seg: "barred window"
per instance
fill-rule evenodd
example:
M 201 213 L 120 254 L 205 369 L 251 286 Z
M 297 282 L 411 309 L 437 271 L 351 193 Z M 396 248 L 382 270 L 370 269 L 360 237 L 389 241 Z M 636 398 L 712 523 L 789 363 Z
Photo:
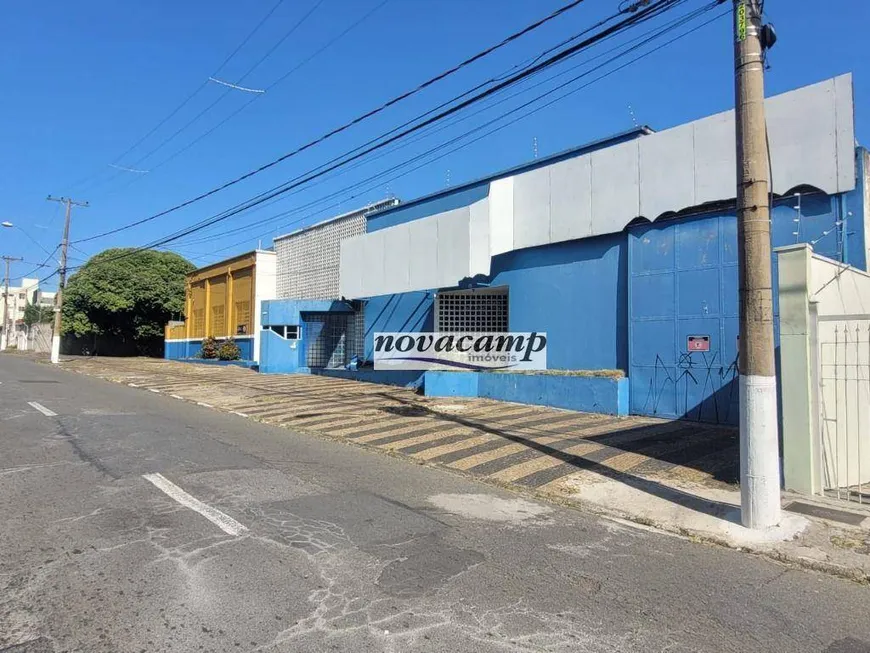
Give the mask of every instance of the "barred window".
M 436 330 L 440 332 L 508 332 L 508 288 L 485 288 L 470 290 L 439 292 L 436 297 Z

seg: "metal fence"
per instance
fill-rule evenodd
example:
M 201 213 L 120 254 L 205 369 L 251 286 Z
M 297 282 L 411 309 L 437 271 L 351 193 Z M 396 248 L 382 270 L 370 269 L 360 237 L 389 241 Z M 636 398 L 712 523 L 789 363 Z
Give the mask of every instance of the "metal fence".
M 818 421 L 816 432 L 819 436 L 819 474 L 823 494 L 840 499 L 862 503 L 870 503 L 870 315 L 841 315 L 834 318 L 821 316 L 814 321 L 817 358 L 814 365 L 814 375 L 818 381 L 817 407 Z

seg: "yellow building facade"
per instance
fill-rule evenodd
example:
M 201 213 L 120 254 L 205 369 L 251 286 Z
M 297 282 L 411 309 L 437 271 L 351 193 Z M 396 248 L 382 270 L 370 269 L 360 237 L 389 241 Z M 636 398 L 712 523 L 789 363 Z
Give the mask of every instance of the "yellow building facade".
M 233 338 L 239 346 L 244 360 L 257 360 L 260 325 L 259 301 L 275 298 L 275 253 L 270 251 L 257 250 L 198 269 L 186 276 L 185 318 L 183 322 L 173 322 L 166 326 L 165 335 L 166 345 L 165 358 L 193 358 L 201 347 L 202 339 L 208 337 L 219 339 Z

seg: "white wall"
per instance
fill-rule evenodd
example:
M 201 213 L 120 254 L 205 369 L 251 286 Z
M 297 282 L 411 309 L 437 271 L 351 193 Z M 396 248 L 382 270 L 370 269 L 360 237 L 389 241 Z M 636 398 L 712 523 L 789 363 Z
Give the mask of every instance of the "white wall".
M 813 253 L 810 245 L 795 245 L 777 249 L 779 268 L 780 347 L 783 417 L 784 476 L 787 489 L 811 493 L 870 482 L 870 274 Z
M 821 385 L 820 393 L 822 448 L 822 483 L 826 488 L 847 487 L 870 482 L 870 274 L 814 254 L 810 262 L 810 289 L 819 317 L 818 332 Z
M 277 298 L 276 254 L 272 251 L 256 250 L 254 289 L 255 294 L 254 309 L 254 326 L 253 357 L 255 361 L 259 363 L 260 340 L 262 325 L 262 301 Z

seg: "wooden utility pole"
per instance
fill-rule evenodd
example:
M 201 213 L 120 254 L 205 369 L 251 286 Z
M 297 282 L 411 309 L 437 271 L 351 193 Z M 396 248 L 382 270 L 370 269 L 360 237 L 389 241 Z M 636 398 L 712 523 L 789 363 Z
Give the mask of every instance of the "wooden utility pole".
M 61 324 L 61 314 L 63 298 L 63 292 L 66 280 L 67 256 L 67 251 L 69 243 L 69 235 L 71 212 L 71 206 L 88 207 L 88 202 L 81 202 L 62 197 L 58 198 L 50 196 L 46 200 L 59 202 L 65 204 L 65 222 L 61 247 L 61 253 L 58 288 L 55 297 L 55 304 L 54 309 L 55 313 L 52 337 L 51 362 L 55 364 L 59 363 Z
M 737 195 L 738 250 L 740 298 L 740 343 L 739 347 L 741 518 L 744 526 L 755 529 L 769 528 L 778 524 L 781 517 L 776 378 L 774 360 L 773 312 L 771 261 L 769 187 L 770 183 L 764 100 L 764 70 L 760 0 L 734 0 Z
M 8 347 L 9 341 L 9 323 L 8 319 L 9 297 L 10 265 L 14 262 L 23 261 L 23 259 L 9 256 L 3 256 L 1 257 L 5 264 L 4 290 L 3 319 L 2 325 L 3 329 L 2 349 L 4 350 Z

